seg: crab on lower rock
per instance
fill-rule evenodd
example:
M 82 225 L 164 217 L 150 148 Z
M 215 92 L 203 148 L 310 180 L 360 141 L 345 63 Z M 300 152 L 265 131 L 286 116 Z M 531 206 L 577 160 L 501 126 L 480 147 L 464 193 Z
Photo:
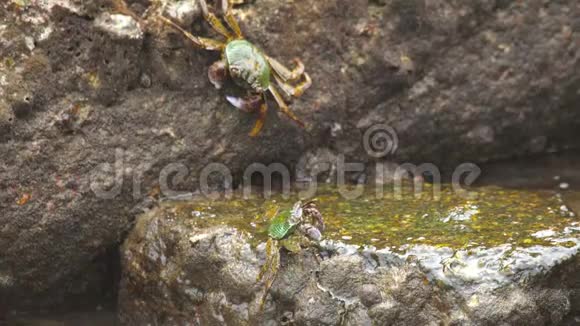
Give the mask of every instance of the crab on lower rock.
M 322 238 L 325 227 L 323 216 L 317 208 L 314 201 L 309 201 L 303 204 L 300 200 L 294 204 L 292 209 L 279 212 L 276 209 L 268 230 L 269 239 L 266 243 L 266 261 L 262 267 L 258 277 L 258 281 L 264 281 L 265 287 L 264 294 L 262 298 L 261 306 L 263 307 L 270 289 L 277 275 L 280 265 L 280 249 L 283 248 L 292 253 L 299 253 L 304 247 L 308 247 L 318 243 Z
M 269 238 L 282 241 L 291 238 L 291 237 L 297 229 L 300 234 L 307 236 L 310 239 L 316 241 L 320 241 L 325 227 L 323 217 L 312 200 L 303 204 L 299 200 L 291 210 L 282 211 L 273 218 L 268 231 Z

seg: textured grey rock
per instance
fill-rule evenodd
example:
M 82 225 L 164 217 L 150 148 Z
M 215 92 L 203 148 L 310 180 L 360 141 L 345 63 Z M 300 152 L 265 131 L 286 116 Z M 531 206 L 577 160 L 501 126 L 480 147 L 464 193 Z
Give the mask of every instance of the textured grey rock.
M 321 245 L 327 251 L 322 259 L 317 250 L 307 249 L 298 254 L 282 253 L 282 263 L 263 310 L 259 308 L 264 292 L 264 282 L 256 278 L 264 260 L 264 246 L 250 247 L 248 237 L 230 227 L 197 228 L 195 219 L 182 219 L 169 204 L 140 217 L 122 250 L 123 272 L 119 302 L 120 321 L 126 325 L 141 325 L 145 323 L 209 325 L 273 325 L 277 324 L 314 325 L 559 325 L 577 310 L 579 285 L 577 272 L 578 254 L 549 267 L 543 267 L 536 262 L 509 276 L 511 280 L 500 284 L 472 266 L 472 273 L 480 276 L 475 280 L 449 269 L 439 275 L 438 269 L 445 268 L 445 256 L 429 255 L 432 261 L 437 261 L 437 266 L 410 248 L 405 254 L 371 250 L 336 250 L 345 244 Z M 505 257 L 495 257 L 509 268 L 515 268 Z M 493 263 L 481 261 L 479 268 L 483 270 Z M 447 277 L 463 278 L 464 282 L 450 282 Z M 530 275 L 525 280 L 517 274 Z

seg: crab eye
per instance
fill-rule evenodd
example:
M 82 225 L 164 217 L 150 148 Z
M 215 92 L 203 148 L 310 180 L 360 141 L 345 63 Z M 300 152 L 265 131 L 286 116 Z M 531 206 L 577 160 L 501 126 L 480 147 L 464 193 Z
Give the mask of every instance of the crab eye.
M 230 71 L 231 73 L 231 74 L 235 75 L 239 75 L 240 71 L 240 69 L 236 67 L 231 67 Z

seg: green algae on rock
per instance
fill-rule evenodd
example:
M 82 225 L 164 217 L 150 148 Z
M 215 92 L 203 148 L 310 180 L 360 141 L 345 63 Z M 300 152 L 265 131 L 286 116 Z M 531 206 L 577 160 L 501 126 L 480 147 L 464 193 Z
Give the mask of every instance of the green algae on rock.
M 451 187 L 443 186 L 437 200 L 426 194 L 433 189 L 426 184 L 421 195 L 415 196 L 409 187 L 405 187 L 401 196 L 385 191 L 383 195 L 377 196 L 372 188 L 366 188 L 363 195 L 358 198 L 349 200 L 343 199 L 338 188 L 326 187 L 319 189 L 316 196 L 318 206 L 326 221 L 327 226 L 324 237 L 329 240 L 338 240 L 357 245 L 371 245 L 376 247 L 397 249 L 409 245 L 427 245 L 456 249 L 497 246 L 507 244 L 520 247 L 530 247 L 538 245 L 573 245 L 569 242 L 554 242 L 550 236 L 537 236 L 550 229 L 555 235 L 566 231 L 575 232 L 578 225 L 573 213 L 569 211 L 558 194 L 546 191 L 524 191 L 489 187 L 474 189 L 468 198 L 456 194 Z M 267 211 L 277 207 L 288 209 L 300 195 L 296 194 L 286 199 L 279 195 L 266 199 L 255 196 L 248 199 L 216 200 L 202 200 L 190 202 L 167 202 L 162 205 L 174 215 L 187 219 L 197 226 L 229 225 L 247 233 L 253 238 L 255 244 L 266 240 L 269 221 L 265 216 Z

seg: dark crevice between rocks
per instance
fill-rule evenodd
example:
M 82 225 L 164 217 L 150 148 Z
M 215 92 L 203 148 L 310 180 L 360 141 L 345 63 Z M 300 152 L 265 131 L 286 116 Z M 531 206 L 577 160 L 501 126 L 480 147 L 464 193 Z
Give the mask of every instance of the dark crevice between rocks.
M 347 302 L 347 300 L 342 298 L 337 295 L 330 289 L 323 286 L 320 281 L 320 271 L 316 271 L 313 273 L 317 288 L 328 296 L 334 301 L 338 302 L 341 310 L 339 314 L 339 326 L 344 325 L 348 315 L 352 308 L 357 306 L 358 302 L 351 303 Z
M 580 164 L 580 150 L 561 152 L 549 155 L 539 154 L 531 154 L 515 158 L 494 161 L 486 164 L 479 164 L 483 174 L 478 178 L 475 185 L 480 186 L 492 185 L 506 188 L 519 189 L 553 190 L 558 188 L 563 181 L 573 190 L 579 189 L 580 185 L 580 174 L 576 167 Z
M 32 297 L 20 293 L 7 296 L 0 296 L 4 301 L 0 303 L 0 325 L 5 325 L 2 323 L 21 325 L 37 324 L 38 321 L 44 319 L 52 321 L 57 320 L 74 324 L 77 319 L 90 318 L 116 320 L 116 304 L 121 273 L 119 245 L 108 249 L 92 261 L 78 274 L 42 293 L 36 295 Z

